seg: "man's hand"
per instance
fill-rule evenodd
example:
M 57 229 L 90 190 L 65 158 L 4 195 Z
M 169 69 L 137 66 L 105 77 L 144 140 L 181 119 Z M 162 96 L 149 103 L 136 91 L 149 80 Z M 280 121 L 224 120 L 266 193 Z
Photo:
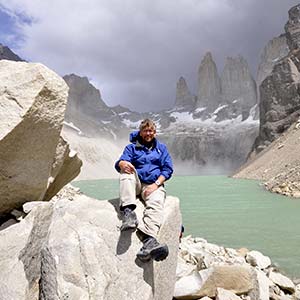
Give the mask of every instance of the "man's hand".
M 158 189 L 158 186 L 154 183 L 148 186 L 147 187 L 144 191 L 143 193 L 144 193 L 145 198 L 146 198 L 153 192 Z
M 135 168 L 130 162 L 126 161 L 120 161 L 119 164 L 119 166 L 121 170 L 121 172 L 125 173 L 130 174 L 134 173 L 135 169 Z

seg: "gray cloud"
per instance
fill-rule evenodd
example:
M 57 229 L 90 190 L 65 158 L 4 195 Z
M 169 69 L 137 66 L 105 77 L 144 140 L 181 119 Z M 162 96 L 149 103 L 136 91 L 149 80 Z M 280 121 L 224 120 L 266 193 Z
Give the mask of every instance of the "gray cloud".
M 197 69 L 206 51 L 211 51 L 221 72 L 226 57 L 241 54 L 246 58 L 255 76 L 260 52 L 267 42 L 284 31 L 283 27 L 288 18 L 288 9 L 300 2 L 293 0 L 153 0 L 92 0 L 88 1 L 72 0 L 32 1 L 10 0 L 8 4 L 0 1 L 12 14 L 29 16 L 33 21 L 28 23 L 20 22 L 17 27 L 24 40 L 16 51 L 27 60 L 42 62 L 62 75 L 73 73 L 89 77 L 100 90 L 105 102 L 109 105 L 121 104 L 135 110 L 157 110 L 170 107 L 174 104 L 176 81 L 182 74 L 187 80 L 192 92 L 196 92 Z

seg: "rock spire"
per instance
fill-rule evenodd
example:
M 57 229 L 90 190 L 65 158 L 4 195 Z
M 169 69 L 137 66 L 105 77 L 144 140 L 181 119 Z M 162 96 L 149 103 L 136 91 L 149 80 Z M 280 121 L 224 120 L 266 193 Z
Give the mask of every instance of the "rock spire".
M 195 105 L 196 97 L 191 94 L 189 90 L 188 86 L 184 77 L 180 77 L 177 83 L 176 90 L 176 97 L 175 106 L 178 108 L 193 108 Z
M 211 110 L 214 110 L 219 105 L 221 98 L 221 86 L 220 79 L 218 74 L 217 67 L 214 61 L 210 52 L 208 52 L 204 57 L 199 67 L 198 72 L 198 92 L 197 96 L 198 98 L 197 103 L 197 107 L 207 107 Z
M 237 58 L 228 57 L 226 61 L 224 69 L 221 76 L 221 88 L 223 101 L 226 103 L 240 102 L 240 106 L 248 110 L 255 105 L 257 101 L 256 92 L 256 84 L 251 74 L 246 60 L 242 56 L 238 56 Z

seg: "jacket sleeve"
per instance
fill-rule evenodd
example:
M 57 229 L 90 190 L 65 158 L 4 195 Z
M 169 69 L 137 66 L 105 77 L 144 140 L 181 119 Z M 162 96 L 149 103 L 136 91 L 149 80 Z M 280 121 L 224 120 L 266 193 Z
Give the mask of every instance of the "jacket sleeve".
M 122 160 L 129 161 L 127 162 L 132 162 L 133 153 L 132 149 L 132 145 L 130 144 L 126 146 L 120 158 L 116 161 L 115 165 L 115 169 L 119 172 L 120 172 L 119 162 Z
M 172 176 L 173 172 L 173 165 L 171 157 L 166 146 L 164 145 L 162 148 L 162 156 L 161 175 L 165 177 L 166 181 L 167 180 Z

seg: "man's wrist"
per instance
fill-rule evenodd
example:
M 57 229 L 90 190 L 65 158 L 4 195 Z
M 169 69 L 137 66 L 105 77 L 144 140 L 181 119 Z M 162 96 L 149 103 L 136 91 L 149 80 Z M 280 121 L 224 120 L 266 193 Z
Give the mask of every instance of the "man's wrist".
M 155 182 L 155 184 L 159 187 L 161 184 L 161 182 L 157 179 Z

